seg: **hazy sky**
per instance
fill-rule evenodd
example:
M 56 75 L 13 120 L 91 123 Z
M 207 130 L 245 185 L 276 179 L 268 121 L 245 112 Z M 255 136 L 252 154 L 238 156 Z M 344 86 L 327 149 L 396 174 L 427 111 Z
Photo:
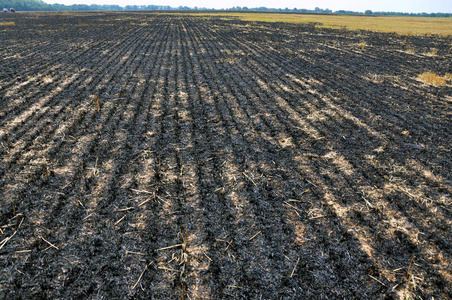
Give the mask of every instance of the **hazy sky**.
M 263 6 L 271 8 L 299 8 L 312 9 L 319 7 L 324 9 L 328 8 L 334 11 L 341 10 L 364 11 L 368 9 L 375 11 L 420 12 L 437 12 L 452 13 L 452 0 L 318 0 L 314 1 L 304 0 L 218 0 L 214 1 L 200 0 L 106 0 L 43 0 L 48 3 L 57 3 L 69 5 L 74 3 L 81 4 L 117 4 L 122 6 L 129 5 L 147 5 L 151 4 L 158 5 L 168 5 L 174 7 L 181 6 L 215 8 L 229 8 L 235 6 L 247 7 L 250 8 Z

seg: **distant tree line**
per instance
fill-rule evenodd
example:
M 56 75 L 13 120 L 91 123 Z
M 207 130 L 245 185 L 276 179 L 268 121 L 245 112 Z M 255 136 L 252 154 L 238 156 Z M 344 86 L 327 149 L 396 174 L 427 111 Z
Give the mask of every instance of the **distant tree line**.
M 50 5 L 40 0 L 0 0 L 0 9 L 5 8 L 15 8 L 16 10 L 23 11 L 41 11 L 50 10 Z
M 317 7 L 313 10 L 292 8 L 294 9 L 284 8 L 285 9 L 279 8 L 275 9 L 275 8 L 260 7 L 256 8 L 238 7 L 233 7 L 225 10 L 230 11 L 257 11 L 280 12 L 284 12 L 307 13 L 332 14 L 360 15 L 365 15 L 388 16 L 410 16 L 433 17 L 452 17 L 452 13 L 424 13 L 426 12 L 418 13 L 414 13 L 392 12 L 374 12 L 370 10 L 366 10 L 364 13 L 360 12 L 351 11 L 343 10 L 333 11 L 329 9 L 322 9 Z
M 48 4 L 40 0 L 0 0 L 0 8 L 14 8 L 19 11 L 87 11 L 110 10 L 118 11 L 131 10 L 215 10 L 202 7 L 191 7 L 183 6 L 175 7 L 156 5 L 128 5 L 124 7 L 117 5 L 101 5 L 93 4 L 89 5 L 83 4 L 66 5 L 60 4 Z M 434 17 L 452 17 L 452 13 L 413 13 L 391 12 L 374 12 L 370 10 L 366 10 L 364 13 L 344 10 L 334 11 L 327 9 L 322 9 L 317 7 L 313 10 L 292 8 L 294 9 L 284 8 L 272 8 L 262 7 L 252 8 L 236 6 L 228 9 L 216 10 L 217 11 L 245 11 L 268 12 L 303 13 L 334 14 L 370 15 L 381 16 L 411 16 Z
M 409 16 L 428 17 L 452 17 L 452 13 L 428 13 L 424 12 L 420 13 L 412 13 L 392 12 L 374 12 L 370 10 L 367 10 L 363 13 L 366 15 L 386 16 Z

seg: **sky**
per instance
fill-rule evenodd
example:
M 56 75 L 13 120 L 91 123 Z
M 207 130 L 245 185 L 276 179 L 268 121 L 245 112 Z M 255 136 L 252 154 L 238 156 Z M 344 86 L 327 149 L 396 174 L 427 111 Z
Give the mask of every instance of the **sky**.
M 252 8 L 264 6 L 270 8 L 284 8 L 313 9 L 317 7 L 324 9 L 330 9 L 334 11 L 341 10 L 347 10 L 364 12 L 369 9 L 373 11 L 390 11 L 414 13 L 425 12 L 430 13 L 435 12 L 452 13 L 452 0 L 315 0 L 317 1 L 309 0 L 216 0 L 214 1 L 200 0 L 107 0 L 43 0 L 47 3 L 56 3 L 68 5 L 75 4 L 115 4 L 123 6 L 128 5 L 166 5 L 174 7 L 184 6 L 193 7 L 202 7 L 219 9 L 224 8 L 230 8 L 236 6 Z

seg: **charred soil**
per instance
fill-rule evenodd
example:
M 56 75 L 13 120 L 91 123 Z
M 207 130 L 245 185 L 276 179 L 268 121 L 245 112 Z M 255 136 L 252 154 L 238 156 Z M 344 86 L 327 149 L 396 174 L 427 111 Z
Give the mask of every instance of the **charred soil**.
M 432 36 L 421 37 L 317 28 L 313 25 L 248 22 L 228 18 L 131 12 L 130 13 L 25 13 L 3 16 L 16 25 L 0 27 L 2 65 L 0 72 L 0 299 L 386 299 L 444 299 L 452 297 L 452 154 L 452 97 L 451 82 L 439 87 L 419 82 L 418 75 L 423 72 L 452 73 L 452 38 Z

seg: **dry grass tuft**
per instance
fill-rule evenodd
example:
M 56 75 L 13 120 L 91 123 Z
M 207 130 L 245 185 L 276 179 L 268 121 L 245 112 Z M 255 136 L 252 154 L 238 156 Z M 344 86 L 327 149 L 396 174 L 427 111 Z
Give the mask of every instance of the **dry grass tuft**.
M 417 52 L 415 52 L 415 48 L 411 46 L 408 46 L 406 50 L 406 53 L 410 54 L 414 54 L 413 55 Z
M 424 82 L 424 83 L 433 85 L 438 86 L 442 86 L 446 85 L 446 78 L 451 74 L 449 74 L 445 76 L 440 76 L 435 73 L 431 72 L 425 72 L 421 74 L 419 74 L 418 79 Z M 450 80 L 451 79 L 447 79 L 448 80 Z
M 431 48 L 430 51 L 431 52 L 425 53 L 425 55 L 430 56 L 437 56 L 438 54 L 438 49 L 435 48 Z
M 450 73 L 446 73 L 445 76 L 444 76 L 447 81 L 452 81 L 452 74 Z
M 95 107 L 96 112 L 99 112 L 101 108 L 101 101 L 99 96 L 97 95 L 90 95 L 90 97 L 92 100 Z
M 365 41 L 363 41 L 357 44 L 357 45 L 361 47 L 361 51 L 364 51 L 367 44 L 367 42 Z

